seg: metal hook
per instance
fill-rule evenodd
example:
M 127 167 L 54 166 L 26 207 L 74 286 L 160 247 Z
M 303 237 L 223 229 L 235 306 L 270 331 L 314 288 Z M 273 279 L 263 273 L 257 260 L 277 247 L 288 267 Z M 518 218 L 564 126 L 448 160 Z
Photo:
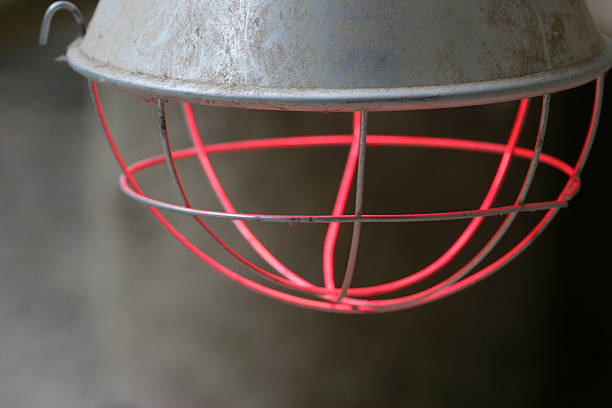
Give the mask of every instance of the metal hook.
M 43 17 L 39 39 L 39 45 L 45 46 L 47 44 L 52 20 L 54 16 L 58 11 L 65 10 L 69 11 L 74 18 L 80 29 L 80 33 L 81 37 L 85 35 L 86 27 L 83 16 L 79 8 L 71 2 L 67 1 L 56 1 L 48 7 Z

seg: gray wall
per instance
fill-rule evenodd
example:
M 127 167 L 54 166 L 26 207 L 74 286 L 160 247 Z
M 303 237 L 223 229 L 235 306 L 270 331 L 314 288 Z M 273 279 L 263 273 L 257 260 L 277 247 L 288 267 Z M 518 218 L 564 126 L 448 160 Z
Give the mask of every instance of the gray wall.
M 137 204 L 122 196 L 116 185 L 117 170 L 89 103 L 84 81 L 64 65 L 53 61 L 75 34 L 69 16 L 59 17 L 52 31 L 51 45 L 43 50 L 34 45 L 45 3 L 36 1 L 0 8 L 0 118 L 1 122 L 0 175 L 2 202 L 0 225 L 0 407 L 134 407 L 407 406 L 421 407 L 472 406 L 603 406 L 610 396 L 611 328 L 607 293 L 611 270 L 607 252 L 608 218 L 606 214 L 612 105 L 607 100 L 601 131 L 586 169 L 581 193 L 529 250 L 495 276 L 462 293 L 423 308 L 377 316 L 343 316 L 307 311 L 265 299 L 225 279 L 185 250 Z M 460 208 L 474 204 L 496 162 L 490 158 L 414 150 L 370 149 L 366 206 L 372 209 L 441 205 Z M 240 209 L 329 208 L 345 151 L 340 149 L 222 155 L 214 161 Z M 459 224 L 369 227 L 364 230 L 364 251 L 357 274 L 360 280 L 416 268 L 456 234 Z M 503 140 L 512 118 L 513 103 L 489 107 L 439 112 L 372 114 L 371 132 L 418 133 Z M 207 137 L 216 139 L 347 131 L 351 116 L 246 111 L 198 108 L 198 118 Z M 152 106 L 134 97 L 104 89 L 103 97 L 113 130 L 131 159 L 159 152 Z M 554 96 L 547 151 L 573 159 L 586 128 L 592 86 Z M 319 268 L 323 227 L 257 226 L 256 232 L 289 263 L 310 271 Z M 184 166 L 189 189 L 203 205 L 216 205 L 193 166 Z M 144 176 L 148 186 L 163 196 L 174 197 L 166 175 L 162 171 Z M 177 107 L 169 107 L 169 124 L 176 146 L 187 145 Z M 550 172 L 542 171 L 534 197 L 548 197 L 560 181 Z M 229 224 L 213 223 L 242 249 L 246 249 Z M 515 237 L 534 220 L 528 216 L 520 218 Z M 200 236 L 188 219 L 178 221 L 195 236 Z M 528 122 L 531 135 L 538 119 L 534 113 Z M 512 176 L 506 187 L 510 192 L 518 179 Z M 347 250 L 345 233 L 338 252 Z

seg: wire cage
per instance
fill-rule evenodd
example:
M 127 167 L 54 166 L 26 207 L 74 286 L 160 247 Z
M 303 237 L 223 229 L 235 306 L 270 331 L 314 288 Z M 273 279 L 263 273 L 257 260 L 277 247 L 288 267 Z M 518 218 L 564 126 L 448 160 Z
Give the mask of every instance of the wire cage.
M 166 73 L 156 50 L 169 53 L 163 42 L 176 45 L 178 36 L 169 32 L 147 40 L 148 48 L 135 52 L 129 32 L 119 45 L 113 37 L 126 34 L 124 24 L 139 26 L 139 14 L 152 19 L 144 1 L 123 1 L 121 7 L 110 1 L 101 2 L 84 39 L 79 39 L 70 46 L 67 54 L 69 65 L 88 78 L 92 100 L 112 152 L 121 168 L 120 189 L 129 197 L 144 204 L 175 238 L 212 268 L 251 289 L 278 300 L 318 310 L 351 313 L 385 312 L 410 308 L 441 299 L 466 288 L 498 271 L 526 249 L 578 192 L 582 172 L 593 143 L 601 113 L 604 73 L 612 63 L 612 43 L 593 29 L 585 7 L 568 9 L 563 1 L 535 7 L 535 15 L 507 7 L 506 19 L 539 21 L 542 26 L 555 24 L 555 15 L 579 11 L 579 17 L 566 19 L 566 39 L 561 51 L 547 42 L 533 43 L 542 59 L 533 58 L 514 72 L 505 64 L 493 76 L 483 67 L 488 63 L 469 61 L 459 77 L 444 67 L 432 68 L 436 83 L 430 83 L 428 74 L 401 74 L 398 67 L 406 62 L 393 54 L 383 66 L 365 59 L 363 71 L 356 71 L 344 64 L 337 70 L 324 64 L 320 73 L 302 61 L 320 61 L 319 50 L 333 60 L 333 47 L 322 47 L 317 24 L 297 34 L 312 42 L 310 51 L 298 45 L 301 53 L 295 66 L 259 75 L 244 74 L 241 60 L 229 67 L 221 61 L 195 63 L 207 80 L 195 81 L 189 70 L 181 71 L 186 54 L 175 53 Z M 426 148 L 491 154 L 497 158 L 497 169 L 489 176 L 490 182 L 478 207 L 434 212 L 374 213 L 366 212 L 366 152 L 370 146 L 388 146 L 394 148 Z M 220 153 L 264 149 L 313 147 L 344 146 L 349 150 L 330 214 L 248 213 L 238 210 L 222 183 L 210 156 Z M 447 222 L 466 219 L 466 225 L 451 245 L 440 250 L 440 256 L 418 270 L 405 272 L 401 278 L 364 286 L 353 285 L 363 223 Z M 353 113 L 352 133 L 295 136 L 206 143 L 193 111 L 193 103 L 257 109 Z M 504 142 L 427 136 L 375 134 L 368 133 L 368 111 L 428 109 L 485 104 L 503 101 L 519 101 L 514 122 Z M 142 95 L 156 105 L 157 127 L 161 140 L 161 154 L 128 164 L 117 145 L 104 113 L 98 82 Z M 589 127 L 577 161 L 569 163 L 543 151 L 549 118 L 551 94 L 590 82 L 595 81 L 594 101 Z M 299 269 L 287 266 L 253 231 L 252 222 L 327 225 L 322 247 L 321 284 L 308 279 Z M 405 10 L 389 4 L 385 12 L 375 12 L 370 4 L 365 15 L 346 17 L 346 7 L 303 6 L 303 2 L 279 1 L 291 17 L 296 8 L 322 19 L 326 27 L 334 20 L 356 19 L 361 25 L 337 47 L 354 51 L 358 43 L 361 56 L 379 43 L 402 51 L 405 45 L 397 31 L 381 29 L 367 33 Z M 176 163 L 196 159 L 223 210 L 219 211 L 196 207 Z M 238 262 L 239 268 L 229 267 L 213 257 L 181 231 L 163 211 L 192 217 L 205 233 Z M 542 164 L 565 175 L 565 183 L 554 199 L 547 201 L 527 201 L 537 170 Z M 154 166 L 167 166 L 180 202 L 165 201 L 144 188 L 137 175 Z M 440 274 L 471 242 L 487 217 L 501 217 L 502 222 L 470 259 L 450 274 Z M 539 220 L 517 243 L 490 261 L 490 256 L 521 212 L 538 212 Z M 267 267 L 262 267 L 239 252 L 208 224 L 210 217 L 230 222 Z M 166 106 L 170 101 L 180 104 L 192 146 L 174 150 L 166 118 Z M 520 159 L 528 163 L 519 191 L 510 203 L 502 206 L 495 204 L 512 162 Z M 518 141 L 524 130 L 531 99 L 542 100 L 537 135 L 533 147 L 520 147 Z M 228 43 L 228 26 L 237 22 L 222 5 L 205 22 L 208 38 L 221 31 Z M 345 268 L 336 271 L 335 250 L 341 224 L 351 224 L 352 234 Z M 57 10 L 71 10 L 85 36 L 86 28 L 78 8 L 67 2 L 57 2 L 46 11 L 40 42 L 46 43 L 51 19 Z M 263 31 L 275 22 L 269 9 L 251 3 L 256 25 L 242 20 L 241 29 Z M 444 37 L 456 33 L 448 29 L 430 40 L 427 49 L 436 55 L 436 47 L 447 47 Z M 533 39 L 530 31 L 495 40 L 500 44 Z M 473 13 L 476 19 L 484 1 L 469 1 L 460 17 Z M 158 62 L 140 68 L 152 66 L 160 72 L 142 72 L 135 68 L 142 56 Z M 438 0 L 414 13 L 443 10 L 450 2 Z M 216 46 L 200 35 L 195 41 L 206 50 Z M 437 18 L 433 31 L 458 20 Z M 226 71 L 226 82 L 215 77 L 220 65 Z M 256 52 L 237 45 L 232 52 L 247 53 Z M 210 2 L 180 1 L 193 7 Z M 194 32 L 182 32 L 181 45 Z M 145 31 L 132 30 L 134 38 L 143 36 Z M 578 27 L 580 33 L 573 39 L 571 29 Z M 354 207 L 347 203 L 354 189 Z M 491 60 L 508 58 L 503 55 L 492 55 Z M 288 50 L 284 58 L 293 57 Z M 331 43 L 340 41 L 332 36 Z

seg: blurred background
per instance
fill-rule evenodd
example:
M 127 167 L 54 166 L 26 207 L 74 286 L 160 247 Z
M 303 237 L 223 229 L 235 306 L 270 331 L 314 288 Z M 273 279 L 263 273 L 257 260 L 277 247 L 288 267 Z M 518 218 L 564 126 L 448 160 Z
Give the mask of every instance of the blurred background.
M 62 55 L 77 31 L 68 13 L 57 14 L 46 49 L 35 44 L 47 0 L 0 0 L 0 181 L 2 188 L 0 223 L 0 401 L 1 407 L 255 407 L 408 406 L 412 407 L 483 406 L 608 406 L 612 391 L 611 263 L 609 259 L 610 137 L 612 130 L 612 86 L 608 85 L 600 131 L 583 175 L 582 191 L 527 251 L 498 273 L 466 291 L 424 307 L 384 315 L 344 316 L 303 310 L 264 298 L 222 277 L 182 247 L 140 205 L 123 196 L 116 185 L 118 171 L 89 102 L 85 80 L 54 58 Z M 495 157 L 409 149 L 372 148 L 368 151 L 366 207 L 367 211 L 476 207 L 498 162 Z M 237 207 L 243 210 L 292 211 L 330 210 L 347 149 L 340 148 L 224 154 L 213 160 Z M 457 222 L 417 225 L 365 226 L 357 277 L 361 283 L 402 275 L 432 260 L 466 225 Z M 504 141 L 511 126 L 516 102 L 491 106 L 428 112 L 374 113 L 370 118 L 371 133 L 422 134 Z M 199 107 L 197 112 L 202 132 L 209 141 L 350 131 L 351 115 L 249 111 Z M 154 125 L 154 107 L 134 96 L 104 88 L 102 96 L 112 129 L 130 161 L 161 151 Z M 569 161 L 575 160 L 586 133 L 594 88 L 592 84 L 553 96 L 550 129 L 544 150 Z M 324 226 L 254 226 L 255 231 L 284 261 L 314 275 L 320 267 Z M 179 167 L 197 203 L 213 208 L 217 205 L 193 162 Z M 564 179 L 542 166 L 529 199 L 552 199 Z M 143 182 L 162 197 L 176 199 L 164 167 L 143 173 Z M 178 108 L 170 104 L 167 116 L 174 147 L 188 146 Z M 522 145 L 533 145 L 540 102 L 534 101 Z M 511 197 L 526 163 L 513 165 L 502 201 Z M 211 223 L 240 249 L 252 257 L 230 224 Z M 534 215 L 520 216 L 505 249 L 534 223 Z M 350 229 L 342 229 L 338 249 L 339 268 L 346 255 Z M 612 7 L 604 0 L 592 2 L 602 23 Z M 89 19 L 96 2 L 79 0 L 78 4 Z M 176 217 L 177 222 L 196 237 L 191 220 Z M 495 227 L 495 222 L 483 225 L 483 234 Z

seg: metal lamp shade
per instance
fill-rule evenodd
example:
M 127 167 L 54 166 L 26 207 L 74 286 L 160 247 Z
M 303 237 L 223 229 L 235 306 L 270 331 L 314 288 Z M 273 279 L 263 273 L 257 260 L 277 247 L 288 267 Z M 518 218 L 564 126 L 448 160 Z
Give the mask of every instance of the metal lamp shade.
M 577 86 L 593 79 L 612 65 L 612 43 L 598 32 L 582 0 L 353 0 L 349 1 L 331 0 L 101 0 L 85 35 L 70 46 L 66 57 L 72 67 L 89 78 L 148 96 L 202 103 L 268 109 L 339 111 L 413 109 L 446 107 L 496 102 L 549 93 Z

